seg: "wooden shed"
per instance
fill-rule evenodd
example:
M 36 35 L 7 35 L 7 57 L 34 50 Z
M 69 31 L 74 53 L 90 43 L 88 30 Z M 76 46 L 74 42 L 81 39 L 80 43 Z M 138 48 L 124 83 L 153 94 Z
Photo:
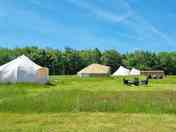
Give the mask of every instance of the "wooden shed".
M 165 77 L 165 72 L 162 70 L 149 70 L 147 71 L 141 71 L 141 75 L 142 75 L 152 78 L 161 79 Z

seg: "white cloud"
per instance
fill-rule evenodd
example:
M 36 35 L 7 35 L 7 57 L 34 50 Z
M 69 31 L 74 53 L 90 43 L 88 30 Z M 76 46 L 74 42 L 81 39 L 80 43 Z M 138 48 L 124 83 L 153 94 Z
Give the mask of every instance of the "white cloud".
M 136 35 L 133 35 L 126 33 L 117 32 L 116 35 L 117 33 L 118 37 L 120 36 L 121 37 L 132 40 L 140 41 L 144 41 L 144 38 L 141 37 Z
M 98 17 L 107 21 L 113 22 L 116 23 L 122 22 L 126 20 L 130 17 L 132 16 L 132 12 L 129 7 L 127 3 L 125 1 L 124 4 L 125 9 L 126 7 L 126 12 L 125 14 L 120 12 L 116 12 L 110 11 L 106 9 L 104 9 L 94 4 L 92 4 L 82 0 L 66 0 L 69 2 L 83 9 L 87 10 L 97 17 Z
M 173 39 L 172 41 L 172 37 L 171 39 L 167 34 L 162 32 L 158 29 L 152 25 L 151 24 L 151 29 L 153 32 L 154 33 L 155 33 L 161 37 L 161 38 L 167 42 L 168 46 L 174 47 L 173 46 L 175 45 Z
M 154 40 L 156 41 L 158 40 L 160 46 L 160 44 L 161 40 L 162 42 L 166 42 L 166 46 L 167 45 L 171 47 L 172 47 L 176 44 L 174 44 L 174 40 L 169 36 L 165 33 L 161 31 L 157 27 L 150 23 L 147 19 L 140 15 L 140 13 L 136 12 L 133 8 L 133 15 L 132 19 L 129 20 L 124 22 L 129 29 L 133 30 L 136 34 L 136 41 L 137 39 L 141 40 L 154 41 Z M 127 3 L 129 2 L 126 2 L 131 10 L 132 10 L 132 7 Z M 132 37 L 135 38 L 135 36 Z

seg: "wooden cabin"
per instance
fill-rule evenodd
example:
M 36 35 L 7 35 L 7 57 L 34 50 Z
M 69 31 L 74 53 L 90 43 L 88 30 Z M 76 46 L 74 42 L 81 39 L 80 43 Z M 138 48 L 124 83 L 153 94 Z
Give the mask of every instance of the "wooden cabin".
M 150 78 L 161 79 L 165 77 L 165 72 L 161 70 L 150 70 L 146 71 L 141 71 L 141 75 L 142 75 L 146 76 Z

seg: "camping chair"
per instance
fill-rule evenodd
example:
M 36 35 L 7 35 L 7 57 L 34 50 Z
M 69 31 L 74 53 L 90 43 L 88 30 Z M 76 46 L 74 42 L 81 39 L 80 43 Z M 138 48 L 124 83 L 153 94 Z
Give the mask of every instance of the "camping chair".
M 132 85 L 139 86 L 139 80 L 140 79 L 136 78 L 133 80 L 129 80 L 123 79 L 124 84 L 130 86 Z
M 123 82 L 125 85 L 130 85 L 128 81 L 128 79 L 127 81 L 124 77 Z
M 126 85 L 130 86 L 134 84 L 134 82 L 130 80 L 123 79 L 123 83 Z
M 139 78 L 134 78 L 134 84 L 135 86 L 139 86 Z
M 142 85 L 148 85 L 149 81 L 149 80 L 148 76 L 146 80 L 141 80 L 140 83 Z

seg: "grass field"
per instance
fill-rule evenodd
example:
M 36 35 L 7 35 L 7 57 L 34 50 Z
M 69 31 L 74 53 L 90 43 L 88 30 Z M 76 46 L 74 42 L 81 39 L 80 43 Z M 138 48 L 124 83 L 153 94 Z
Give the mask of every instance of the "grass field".
M 132 87 L 124 86 L 121 78 L 81 78 L 74 76 L 52 76 L 50 85 L 19 84 L 14 85 L 10 84 L 0 84 L 0 132 L 67 132 L 119 132 L 169 132 L 176 131 L 176 76 L 170 76 L 162 80 L 152 80 L 148 86 Z

